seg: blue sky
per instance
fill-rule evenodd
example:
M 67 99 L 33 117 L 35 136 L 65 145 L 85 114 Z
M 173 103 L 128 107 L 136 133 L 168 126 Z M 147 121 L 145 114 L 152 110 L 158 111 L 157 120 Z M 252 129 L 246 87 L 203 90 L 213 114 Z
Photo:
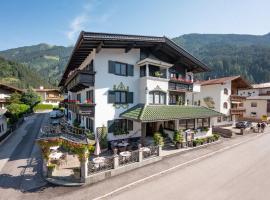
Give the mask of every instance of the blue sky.
M 268 0 L 42 0 L 8 0 L 0 2 L 0 50 L 22 46 L 26 46 L 41 43 L 45 43 L 68 46 L 73 44 L 81 30 L 97 32 L 127 33 L 132 34 L 152 35 L 174 37 L 184 34 L 191 33 L 234 33 L 262 35 L 270 32 L 270 1 Z

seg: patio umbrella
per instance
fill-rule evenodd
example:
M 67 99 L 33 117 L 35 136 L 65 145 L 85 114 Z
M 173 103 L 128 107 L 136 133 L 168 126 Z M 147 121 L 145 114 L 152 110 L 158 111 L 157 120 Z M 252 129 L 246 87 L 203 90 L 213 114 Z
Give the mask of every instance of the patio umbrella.
M 96 137 L 96 144 L 95 148 L 94 155 L 99 156 L 99 155 L 101 152 L 100 148 L 99 141 L 98 137 Z

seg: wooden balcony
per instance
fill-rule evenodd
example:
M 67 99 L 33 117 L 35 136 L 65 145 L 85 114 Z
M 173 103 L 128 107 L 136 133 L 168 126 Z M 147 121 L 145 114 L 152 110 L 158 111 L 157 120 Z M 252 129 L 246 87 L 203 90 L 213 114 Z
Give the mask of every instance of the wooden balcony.
M 193 82 L 194 81 L 183 78 L 180 78 L 172 77 L 170 78 L 170 82 L 182 83 L 187 84 L 193 84 Z
M 230 113 L 233 115 L 243 115 L 243 114 L 246 110 L 247 109 L 240 107 L 242 108 L 232 108 L 230 109 Z
M 181 92 L 192 92 L 193 90 L 193 85 L 192 83 L 188 83 L 172 82 L 170 80 L 169 85 L 169 89 L 170 91 Z
M 237 95 L 230 95 L 230 99 L 232 102 L 233 104 L 233 102 L 242 103 L 245 99 L 246 101 L 246 97 Z
M 77 104 L 73 103 L 69 103 L 68 105 L 68 109 L 77 114 L 79 114 L 83 116 L 92 117 L 94 117 L 95 108 L 95 104 L 91 103 L 92 104 L 88 103 L 81 103 Z
M 86 88 L 91 87 L 89 86 L 94 86 L 95 78 L 95 72 L 88 71 L 82 70 L 77 70 L 67 79 L 66 84 L 67 90 L 73 92 L 77 92 Z

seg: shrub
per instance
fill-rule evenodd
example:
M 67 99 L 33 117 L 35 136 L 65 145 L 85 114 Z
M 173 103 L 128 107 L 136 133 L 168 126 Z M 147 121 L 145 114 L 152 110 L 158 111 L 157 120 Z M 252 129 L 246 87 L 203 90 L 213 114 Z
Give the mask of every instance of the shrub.
M 56 167 L 56 164 L 49 164 L 47 167 L 49 171 L 53 171 Z
M 52 110 L 53 109 L 53 105 L 49 104 L 36 104 L 38 105 L 34 106 L 33 110 L 35 111 L 40 110 Z
M 11 124 L 12 123 L 16 122 L 19 118 L 23 116 L 23 114 L 27 113 L 28 112 L 30 107 L 28 105 L 24 104 L 21 104 L 13 103 L 7 106 L 8 114 L 10 117 Z
M 160 132 L 156 132 L 156 134 L 155 132 L 153 137 L 155 145 L 159 145 L 163 146 L 164 144 L 163 138 Z
M 215 133 L 213 135 L 214 140 L 218 140 L 220 137 L 221 136 Z
M 183 138 L 182 133 L 181 135 L 179 131 L 175 131 L 174 134 L 173 141 L 176 145 L 176 143 L 180 143 L 183 142 Z

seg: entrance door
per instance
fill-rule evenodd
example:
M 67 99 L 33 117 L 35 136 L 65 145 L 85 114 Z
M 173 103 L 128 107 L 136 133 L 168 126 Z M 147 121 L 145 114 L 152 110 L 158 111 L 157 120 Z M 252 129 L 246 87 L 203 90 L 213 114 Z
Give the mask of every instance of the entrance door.
M 153 135 L 156 130 L 156 123 L 154 122 L 149 122 L 151 123 L 147 123 L 146 126 L 146 136 L 153 136 Z

